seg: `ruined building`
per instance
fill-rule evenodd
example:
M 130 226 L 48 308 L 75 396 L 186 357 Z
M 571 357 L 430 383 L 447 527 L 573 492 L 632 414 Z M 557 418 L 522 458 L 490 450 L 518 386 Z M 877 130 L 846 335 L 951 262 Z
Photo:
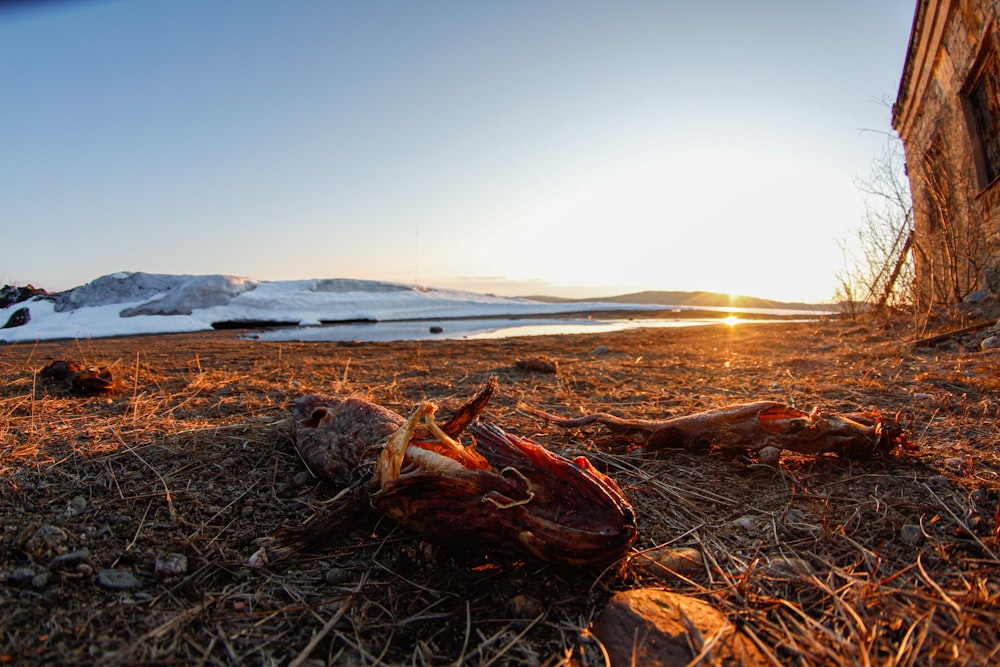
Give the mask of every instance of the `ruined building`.
M 903 140 L 914 208 L 913 248 L 919 297 L 930 303 L 955 303 L 983 287 L 1000 293 L 1000 0 L 918 0 L 898 96 L 893 108 L 893 126 Z

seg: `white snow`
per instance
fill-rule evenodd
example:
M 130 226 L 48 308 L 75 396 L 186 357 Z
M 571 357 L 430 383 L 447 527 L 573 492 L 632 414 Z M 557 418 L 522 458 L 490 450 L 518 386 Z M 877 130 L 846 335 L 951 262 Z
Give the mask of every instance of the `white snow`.
M 114 273 L 63 293 L 33 298 L 0 310 L 1 327 L 17 309 L 28 307 L 31 320 L 23 326 L 0 329 L 0 342 L 88 338 L 141 334 L 187 332 L 209 330 L 214 323 L 241 321 L 281 322 L 304 327 L 332 322 L 373 321 L 377 326 L 352 324 L 328 328 L 347 336 L 352 326 L 356 333 L 350 337 L 333 339 L 396 340 L 424 337 L 434 319 L 545 316 L 570 312 L 661 310 L 672 306 L 592 302 L 550 303 L 387 282 L 338 279 L 263 281 L 223 275 L 175 275 L 136 273 Z M 271 331 L 261 337 L 301 340 L 320 335 L 317 328 Z M 478 322 L 476 330 L 468 320 L 464 329 L 449 322 L 449 335 L 497 328 L 496 323 Z M 579 320 L 580 326 L 587 326 L 587 320 Z

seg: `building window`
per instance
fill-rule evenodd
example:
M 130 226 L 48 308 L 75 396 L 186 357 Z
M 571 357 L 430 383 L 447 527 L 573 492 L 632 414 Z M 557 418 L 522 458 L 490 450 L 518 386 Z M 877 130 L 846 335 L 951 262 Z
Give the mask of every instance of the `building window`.
M 984 47 L 963 90 L 968 122 L 974 148 L 976 164 L 981 188 L 985 188 L 1000 175 L 1000 63 L 995 45 L 995 32 L 991 31 L 984 40 Z

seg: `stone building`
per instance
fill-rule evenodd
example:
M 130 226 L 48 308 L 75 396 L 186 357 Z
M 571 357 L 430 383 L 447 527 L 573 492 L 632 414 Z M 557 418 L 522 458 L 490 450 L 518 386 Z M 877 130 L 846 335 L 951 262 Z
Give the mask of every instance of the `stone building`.
M 914 228 L 913 245 L 918 294 L 927 303 L 956 303 L 982 287 L 1000 293 L 1000 0 L 918 0 L 898 95 L 893 107 L 892 124 L 903 141 L 914 206 Z

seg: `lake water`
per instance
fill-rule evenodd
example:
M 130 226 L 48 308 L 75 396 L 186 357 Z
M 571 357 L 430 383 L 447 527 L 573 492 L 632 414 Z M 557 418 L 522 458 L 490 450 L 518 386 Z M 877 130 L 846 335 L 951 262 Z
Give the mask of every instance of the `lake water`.
M 652 328 L 669 328 L 699 326 L 738 326 L 742 323 L 768 323 L 816 320 L 815 313 L 801 319 L 782 318 L 778 319 L 757 318 L 736 320 L 717 317 L 695 318 L 579 319 L 529 318 L 498 318 L 438 320 L 415 320 L 368 323 L 355 323 L 270 330 L 252 335 L 252 339 L 268 341 L 338 342 L 357 341 L 361 342 L 417 340 L 464 339 L 471 340 L 559 334 L 600 333 L 641 327 Z

